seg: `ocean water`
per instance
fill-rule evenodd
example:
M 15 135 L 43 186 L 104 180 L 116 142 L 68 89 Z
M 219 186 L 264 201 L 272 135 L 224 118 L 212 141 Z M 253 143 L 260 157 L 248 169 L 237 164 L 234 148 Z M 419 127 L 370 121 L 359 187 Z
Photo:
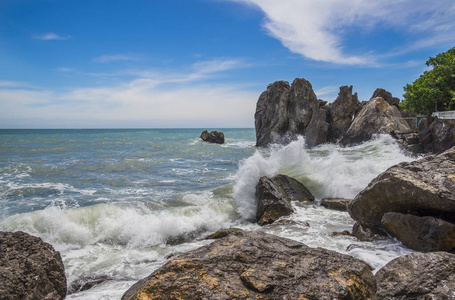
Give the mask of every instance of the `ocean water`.
M 223 129 L 227 142 L 223 145 L 204 143 L 198 138 L 203 129 L 121 129 L 115 130 L 0 130 L 0 231 L 24 231 L 42 238 L 62 254 L 69 286 L 100 278 L 108 280 L 90 289 L 68 295 L 66 299 L 120 299 L 123 293 L 138 280 L 147 276 L 174 256 L 209 243 L 201 238 L 221 228 L 237 227 L 247 230 L 261 230 L 300 241 L 312 247 L 323 247 L 360 258 L 377 270 L 395 257 L 412 252 L 394 239 L 388 239 L 372 242 L 361 242 L 350 236 L 333 236 L 333 232 L 351 230 L 354 222 L 347 213 L 324 209 L 318 204 L 322 198 L 333 197 L 352 198 L 374 178 L 389 167 L 400 162 L 414 159 L 405 155 L 391 137 L 383 135 L 358 146 L 342 148 L 330 143 L 308 150 L 302 137 L 286 146 L 274 145 L 267 149 L 255 149 L 255 129 Z M 306 185 L 316 198 L 314 203 L 294 203 L 296 212 L 287 218 L 296 221 L 295 225 L 260 227 L 254 224 L 255 206 L 254 194 L 256 182 L 264 175 L 272 176 L 281 173 L 294 177 Z

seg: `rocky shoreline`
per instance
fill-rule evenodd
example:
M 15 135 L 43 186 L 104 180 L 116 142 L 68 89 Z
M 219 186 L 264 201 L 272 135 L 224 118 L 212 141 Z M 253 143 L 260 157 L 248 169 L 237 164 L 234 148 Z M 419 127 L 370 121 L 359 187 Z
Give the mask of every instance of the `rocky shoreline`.
M 320 204 L 328 209 L 346 210 L 356 222 L 351 232 L 342 232 L 364 241 L 374 240 L 383 236 L 392 236 L 409 248 L 418 252 L 394 259 L 374 274 L 371 267 L 361 260 L 326 249 L 309 247 L 301 243 L 259 231 L 245 231 L 233 228 L 218 231 L 206 239 L 215 239 L 212 243 L 170 259 L 165 265 L 134 285 L 123 295 L 122 299 L 367 299 L 455 299 L 455 177 L 455 121 L 422 118 L 415 131 L 405 122 L 397 122 L 403 115 L 398 106 L 399 100 L 383 89 L 377 89 L 369 101 L 360 102 L 349 86 L 341 86 L 338 98 L 330 104 L 316 98 L 310 83 L 304 79 L 297 79 L 290 85 L 282 80 L 271 84 L 259 97 L 255 117 L 257 146 L 266 146 L 272 143 L 288 143 L 300 135 L 304 135 L 308 148 L 325 143 L 338 143 L 345 146 L 357 144 L 372 138 L 375 134 L 386 133 L 397 138 L 404 148 L 414 153 L 427 153 L 427 156 L 413 162 L 395 165 L 379 175 L 353 199 L 323 199 Z M 0 232 L 0 299 L 64 299 L 67 292 L 66 280 L 60 254 L 42 240 L 23 233 Z M 273 177 L 261 177 L 256 187 L 257 214 L 256 219 L 259 225 L 281 224 L 282 217 L 293 213 L 293 202 L 313 201 L 314 197 L 304 185 L 293 178 L 281 174 Z M 205 141 L 218 143 L 225 142 L 223 133 L 204 131 L 200 137 Z M 92 285 L 102 282 L 106 279 L 102 278 Z

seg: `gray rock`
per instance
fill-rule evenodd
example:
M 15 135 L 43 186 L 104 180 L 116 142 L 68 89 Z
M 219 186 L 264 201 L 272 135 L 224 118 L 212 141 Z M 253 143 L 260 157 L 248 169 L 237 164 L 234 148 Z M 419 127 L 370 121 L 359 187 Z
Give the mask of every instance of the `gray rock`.
M 294 211 L 291 204 L 291 201 L 313 201 L 314 197 L 303 184 L 292 178 L 284 175 L 278 175 L 272 178 L 269 178 L 265 176 L 261 177 L 256 187 L 256 195 L 257 207 L 256 218 L 260 226 L 272 223 L 281 217 L 289 215 Z
M 400 131 L 411 130 L 404 122 L 398 122 L 396 118 L 402 117 L 396 106 L 389 105 L 383 98 L 378 97 L 370 99 L 368 103 L 364 106 L 355 118 L 345 135 L 340 139 L 340 144 L 345 146 L 348 145 L 357 144 L 371 139 L 374 134 L 389 134 L 394 131 Z
M 327 111 L 324 109 L 314 109 L 311 120 L 306 129 L 305 134 L 305 140 L 307 147 L 311 148 L 320 144 L 326 143 L 328 139 L 329 127 L 329 123 L 326 122 L 327 116 Z
M 431 119 L 424 118 L 419 122 L 418 131 L 420 142 L 426 152 L 434 153 L 438 154 L 454 146 L 455 146 L 455 120 L 444 120 L 436 118 L 429 118 Z
M 200 137 L 203 141 L 211 143 L 223 144 L 225 142 L 224 133 L 222 132 L 215 131 L 211 131 L 210 133 L 206 130 L 205 130 L 201 133 Z
M 378 290 L 377 293 L 378 299 L 402 300 L 415 299 L 447 299 L 445 300 L 455 299 L 455 255 L 443 252 L 435 252 L 431 253 L 414 253 L 397 258 L 393 260 L 377 272 L 375 276 Z
M 399 240 L 406 246 L 414 250 L 427 252 L 430 251 L 451 251 L 455 250 L 455 224 L 436 218 L 428 216 L 424 217 L 420 217 L 408 214 L 390 212 L 384 214 L 381 221 L 384 229 Z
M 356 113 L 359 108 L 360 103 L 356 92 L 353 96 L 352 92 L 353 86 L 341 86 L 340 91 L 337 98 L 330 106 L 330 133 L 329 142 L 336 142 L 345 135 L 351 125 L 353 120 Z
M 387 91 L 382 88 L 377 88 L 373 94 L 371 98 L 381 97 L 382 98 L 391 105 L 398 107 L 401 99 L 393 97 L 391 93 Z
M 67 292 L 66 280 L 63 263 L 60 254 L 50 245 L 44 242 L 39 238 L 35 237 L 23 232 L 0 232 L 0 299 L 49 299 L 64 299 Z
M 306 130 L 312 119 L 314 110 L 319 110 L 320 103 L 315 94 L 310 83 L 306 80 L 302 78 L 296 78 L 291 86 L 286 81 L 278 81 L 268 86 L 267 90 L 262 93 L 259 98 L 256 106 L 255 119 L 256 136 L 257 146 L 266 146 L 271 143 L 287 143 L 293 140 L 299 135 L 305 135 Z
M 311 248 L 295 241 L 260 232 L 235 232 L 224 238 L 175 258 L 146 278 L 133 285 L 123 296 L 122 300 L 145 299 L 376 299 L 376 283 L 369 266 L 363 262 L 350 256 L 319 248 Z

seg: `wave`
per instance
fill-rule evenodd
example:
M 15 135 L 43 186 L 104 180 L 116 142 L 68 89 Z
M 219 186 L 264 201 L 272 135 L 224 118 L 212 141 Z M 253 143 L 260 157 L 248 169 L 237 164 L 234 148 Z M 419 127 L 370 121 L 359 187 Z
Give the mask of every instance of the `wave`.
M 388 135 L 378 135 L 374 139 L 359 145 L 343 148 L 334 144 L 327 144 L 311 149 L 305 148 L 305 139 L 301 137 L 285 146 L 275 144 L 266 149 L 259 149 L 250 157 L 241 161 L 239 169 L 235 176 L 234 192 L 233 193 L 239 214 L 246 219 L 254 219 L 256 207 L 255 194 L 255 187 L 261 176 L 274 176 L 278 174 L 284 174 L 295 178 L 304 184 L 314 195 L 318 199 L 333 197 L 352 198 L 359 192 L 366 187 L 371 180 L 391 166 L 404 161 L 411 161 L 415 159 L 406 156 L 394 139 Z

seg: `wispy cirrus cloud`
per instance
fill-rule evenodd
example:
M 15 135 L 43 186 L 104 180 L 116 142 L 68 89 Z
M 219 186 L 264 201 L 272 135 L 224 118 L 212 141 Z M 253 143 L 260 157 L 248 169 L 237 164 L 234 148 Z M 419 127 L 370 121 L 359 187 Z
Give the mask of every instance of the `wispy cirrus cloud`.
M 52 32 L 50 32 L 48 33 L 36 35 L 33 36 L 34 39 L 42 40 L 46 41 L 51 40 L 68 40 L 72 37 L 69 35 L 63 36 Z
M 293 52 L 313 60 L 348 65 L 361 65 L 374 64 L 377 58 L 376 53 L 353 54 L 347 49 L 350 41 L 345 39 L 346 32 L 385 29 L 392 30 L 404 36 L 409 35 L 409 41 L 399 45 L 394 42 L 390 41 L 390 48 L 405 48 L 409 51 L 418 47 L 427 47 L 443 42 L 447 42 L 455 39 L 455 5 L 452 0 L 442 0 L 435 2 L 423 0 L 386 0 L 382 1 L 362 0 L 284 0 L 280 1 L 270 0 L 230 0 L 236 2 L 255 6 L 262 10 L 266 17 L 263 26 L 271 36 L 281 41 L 283 45 Z M 371 51 L 375 50 L 372 44 Z M 379 56 L 385 54 L 380 52 Z

